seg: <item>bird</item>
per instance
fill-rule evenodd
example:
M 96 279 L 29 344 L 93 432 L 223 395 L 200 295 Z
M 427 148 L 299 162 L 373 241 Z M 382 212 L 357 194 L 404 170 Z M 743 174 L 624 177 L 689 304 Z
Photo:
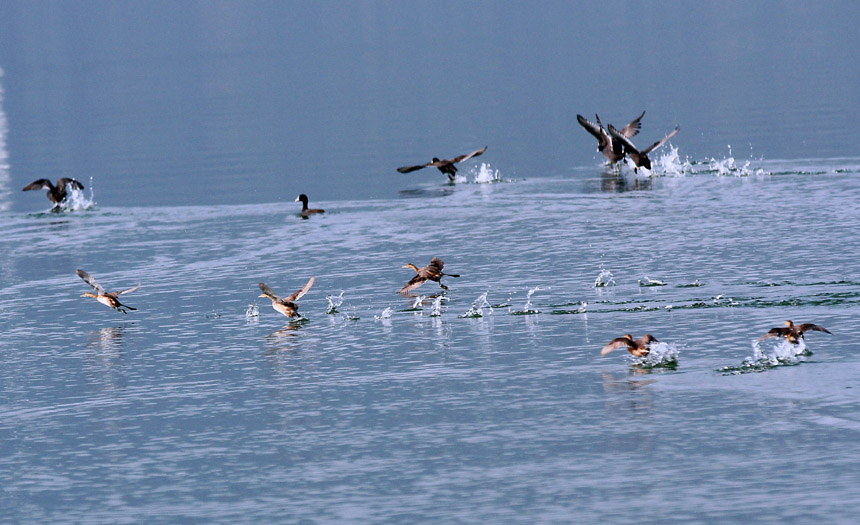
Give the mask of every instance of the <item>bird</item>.
M 783 337 L 791 343 L 794 344 L 798 343 L 803 337 L 804 332 L 811 331 L 821 331 L 832 335 L 832 333 L 823 327 L 812 323 L 804 323 L 796 326 L 791 320 L 785 320 L 785 327 L 776 327 L 771 329 L 758 340 L 760 341 L 768 338 L 779 337 Z
M 648 355 L 650 351 L 649 345 L 653 342 L 659 341 L 650 334 L 646 334 L 634 341 L 630 334 L 626 334 L 622 337 L 616 338 L 602 348 L 601 352 L 601 356 L 605 355 L 616 349 L 624 347 L 635 357 L 643 357 Z
M 295 200 L 294 202 L 298 202 L 301 201 L 303 206 L 302 208 L 301 215 L 306 218 L 312 215 L 325 213 L 325 210 L 321 209 L 308 209 L 308 197 L 304 194 L 300 194 Z
M 406 293 L 423 285 L 428 280 L 436 281 L 443 289 L 448 290 L 448 287 L 441 283 L 441 277 L 446 276 L 457 278 L 461 275 L 443 273 L 444 262 L 437 257 L 433 257 L 427 266 L 420 268 L 411 263 L 402 266 L 402 268 L 411 268 L 418 274 L 412 278 L 398 293 Z
M 677 125 L 674 130 L 662 139 L 656 142 L 647 148 L 639 150 L 635 147 L 629 139 L 610 124 L 608 128 L 611 135 L 622 142 L 624 149 L 624 153 L 629 156 L 634 163 L 634 172 L 637 172 L 640 167 L 651 170 L 651 162 L 647 154 L 661 146 L 677 134 L 680 129 Z
M 397 168 L 397 171 L 401 173 L 407 173 L 429 167 L 435 167 L 441 172 L 448 176 L 449 181 L 454 182 L 458 168 L 453 164 L 462 162 L 471 158 L 479 156 L 487 150 L 487 145 L 485 147 L 476 151 L 450 159 L 444 160 L 434 157 L 429 163 L 420 165 L 408 166 Z
M 47 179 L 40 179 L 35 181 L 24 187 L 22 191 L 27 191 L 44 189 L 48 190 L 46 194 L 48 199 L 54 204 L 54 208 L 58 207 L 67 198 L 67 188 L 78 190 L 84 189 L 84 185 L 72 178 L 58 178 L 56 186 Z
M 76 269 L 76 274 L 97 291 L 97 295 L 88 291 L 80 296 L 94 298 L 99 302 L 120 312 L 126 314 L 128 310 L 137 310 L 136 308 L 120 303 L 118 296 L 122 294 L 129 293 L 139 288 L 140 284 L 130 289 L 114 292 L 107 292 L 90 274 L 80 269 Z
M 598 151 L 602 153 L 613 166 L 617 167 L 617 163 L 624 158 L 624 154 L 623 145 L 621 141 L 609 135 L 603 126 L 597 114 L 595 114 L 597 125 L 577 113 L 577 120 L 582 126 L 598 140 Z M 626 137 L 631 138 L 639 133 L 641 126 L 641 120 L 646 112 L 644 110 L 641 115 L 632 121 L 623 128 L 620 133 Z
M 298 306 L 295 302 L 307 293 L 311 288 L 315 281 L 315 277 L 311 277 L 302 289 L 284 298 L 280 297 L 270 288 L 265 284 L 261 282 L 257 284 L 263 293 L 258 297 L 268 297 L 272 302 L 272 307 L 278 312 L 290 318 L 297 316 L 302 317 L 298 312 Z

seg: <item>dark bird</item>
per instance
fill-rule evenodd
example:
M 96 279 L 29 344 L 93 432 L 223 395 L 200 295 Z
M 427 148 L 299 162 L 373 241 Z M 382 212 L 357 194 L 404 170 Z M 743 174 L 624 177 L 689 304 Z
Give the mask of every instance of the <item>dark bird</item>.
M 623 143 L 618 139 L 611 137 L 604 127 L 603 127 L 598 115 L 594 114 L 597 120 L 597 125 L 578 114 L 577 117 L 578 122 L 591 134 L 598 140 L 598 151 L 602 153 L 613 166 L 617 167 L 617 163 L 624 158 Z M 624 137 L 631 138 L 638 134 L 641 127 L 641 120 L 646 112 L 644 110 L 641 115 L 624 127 L 620 132 Z
M 605 355 L 616 349 L 626 347 L 629 352 L 635 357 L 643 357 L 648 355 L 650 351 L 650 343 L 659 341 L 650 334 L 646 334 L 634 341 L 629 333 L 624 336 L 613 340 L 602 348 L 601 352 L 601 356 Z
M 298 202 L 301 201 L 303 206 L 302 208 L 301 215 L 304 217 L 308 217 L 315 214 L 322 214 L 326 211 L 322 209 L 308 209 L 308 197 L 304 194 L 300 194 L 295 200 L 294 202 Z
M 129 310 L 135 310 L 137 309 L 119 302 L 118 296 L 122 294 L 129 293 L 140 287 L 140 284 L 132 288 L 126 290 L 114 292 L 107 292 L 91 275 L 80 269 L 76 270 L 77 275 L 92 287 L 97 293 L 86 292 L 80 296 L 94 298 L 101 303 L 125 314 Z
M 35 181 L 24 187 L 22 191 L 28 191 L 44 189 L 48 190 L 46 194 L 48 199 L 57 207 L 67 198 L 67 187 L 76 190 L 81 190 L 85 187 L 76 180 L 72 178 L 59 178 L 55 187 L 49 179 L 40 179 Z
M 435 156 L 429 163 L 420 165 L 399 167 L 397 171 L 401 173 L 407 173 L 429 167 L 435 167 L 441 172 L 447 175 L 450 181 L 454 181 L 458 169 L 454 164 L 462 162 L 471 158 L 479 156 L 486 151 L 486 147 L 468 154 L 459 156 L 452 159 L 441 160 Z
M 634 172 L 638 172 L 638 168 L 643 167 L 649 170 L 651 169 L 651 162 L 647 154 L 661 146 L 677 134 L 680 128 L 678 126 L 670 133 L 661 140 L 642 150 L 638 150 L 627 137 L 617 130 L 610 124 L 608 128 L 611 135 L 615 138 L 622 142 L 624 149 L 624 153 L 628 155 L 635 165 Z
M 785 327 L 777 327 L 773 328 L 760 338 L 760 341 L 768 338 L 779 337 L 783 337 L 791 343 L 796 344 L 803 336 L 804 332 L 811 331 L 821 331 L 832 335 L 832 333 L 823 327 L 812 323 L 807 323 L 796 325 L 790 320 L 785 320 Z
M 441 283 L 441 277 L 446 276 L 457 278 L 461 276 L 454 274 L 447 274 L 442 272 L 445 263 L 437 257 L 433 257 L 427 266 L 420 268 L 411 263 L 405 265 L 401 268 L 411 268 L 418 274 L 412 278 L 398 293 L 406 293 L 421 286 L 425 281 L 430 280 L 437 282 L 445 291 L 449 288 Z
M 288 317 L 300 316 L 298 313 L 298 307 L 295 302 L 303 296 L 310 290 L 314 283 L 316 277 L 311 277 L 303 288 L 285 298 L 279 297 L 273 290 L 263 283 L 257 283 L 263 293 L 258 297 L 268 297 L 272 302 L 272 307 L 278 312 Z

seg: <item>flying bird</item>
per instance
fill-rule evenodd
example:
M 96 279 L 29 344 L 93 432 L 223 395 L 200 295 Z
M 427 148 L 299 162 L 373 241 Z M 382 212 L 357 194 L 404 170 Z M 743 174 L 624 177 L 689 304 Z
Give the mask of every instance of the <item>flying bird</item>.
M 263 293 L 258 297 L 268 297 L 272 302 L 272 307 L 278 312 L 288 317 L 300 316 L 298 313 L 298 307 L 295 302 L 307 293 L 311 288 L 315 281 L 315 277 L 311 277 L 309 281 L 305 284 L 303 288 L 284 298 L 277 295 L 273 290 L 263 283 L 257 283 Z
M 791 320 L 787 320 L 784 327 L 777 327 L 773 328 L 760 338 L 760 341 L 768 338 L 779 337 L 783 337 L 791 343 L 796 344 L 803 336 L 804 332 L 811 331 L 821 331 L 832 335 L 832 333 L 823 327 L 812 323 L 804 323 L 796 326 Z
M 304 194 L 300 194 L 295 200 L 294 202 L 298 202 L 301 201 L 303 206 L 302 208 L 301 215 L 306 218 L 311 215 L 318 214 L 322 214 L 326 211 L 322 209 L 308 209 L 308 197 Z
M 651 169 L 651 162 L 648 156 L 649 153 L 663 145 L 678 133 L 680 128 L 678 126 L 670 133 L 662 139 L 656 142 L 647 148 L 642 150 L 638 150 L 629 139 L 616 129 L 610 124 L 608 128 L 611 135 L 615 138 L 622 142 L 625 154 L 627 154 L 634 163 L 634 172 L 637 172 L 639 168 Z
M 658 340 L 648 333 L 633 341 L 631 334 L 626 334 L 622 337 L 616 338 L 602 348 L 601 352 L 601 356 L 605 355 L 619 348 L 626 348 L 635 357 L 643 357 L 648 355 L 650 351 L 649 345 L 653 342 L 658 342 Z
M 84 189 L 83 185 L 73 178 L 59 178 L 55 186 L 47 179 L 40 179 L 35 181 L 24 187 L 22 191 L 28 191 L 44 189 L 48 190 L 46 194 L 48 199 L 57 207 L 67 198 L 67 188 L 78 190 Z
M 462 162 L 474 157 L 480 156 L 486 151 L 487 146 L 468 154 L 463 155 L 450 159 L 444 160 L 434 157 L 429 163 L 420 165 L 408 166 L 397 168 L 397 171 L 401 173 L 407 173 L 429 167 L 435 167 L 441 172 L 447 175 L 450 181 L 454 181 L 458 169 L 454 164 Z
M 136 308 L 123 304 L 118 300 L 118 296 L 122 294 L 129 293 L 139 288 L 140 284 L 132 288 L 126 290 L 114 292 L 107 292 L 90 274 L 80 269 L 76 270 L 77 275 L 92 287 L 97 293 L 86 292 L 80 296 L 94 298 L 99 302 L 109 307 L 126 314 L 128 310 L 136 310 Z
M 598 115 L 595 114 L 597 125 L 578 114 L 577 117 L 578 122 L 591 134 L 598 140 L 598 151 L 602 153 L 613 166 L 617 168 L 617 163 L 624 158 L 623 143 L 618 139 L 612 137 L 603 126 Z M 631 138 L 638 134 L 641 127 L 641 120 L 646 112 L 644 110 L 641 115 L 625 126 L 620 132 L 624 137 Z
M 446 276 L 457 278 L 461 276 L 454 274 L 443 273 L 444 262 L 437 257 L 433 257 L 427 266 L 420 268 L 411 263 L 402 266 L 402 268 L 411 268 L 418 274 L 412 278 L 398 293 L 406 293 L 419 287 L 424 284 L 428 279 L 436 282 L 446 291 L 448 287 L 441 283 L 441 277 Z

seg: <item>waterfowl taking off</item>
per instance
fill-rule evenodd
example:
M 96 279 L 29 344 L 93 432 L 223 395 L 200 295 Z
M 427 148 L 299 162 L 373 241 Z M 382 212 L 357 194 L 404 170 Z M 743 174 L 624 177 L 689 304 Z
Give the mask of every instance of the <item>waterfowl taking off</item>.
M 298 306 L 294 303 L 303 296 L 310 290 L 314 283 L 316 277 L 311 277 L 303 288 L 285 298 L 279 297 L 273 290 L 263 283 L 257 283 L 263 293 L 258 297 L 266 297 L 271 300 L 273 309 L 288 317 L 300 316 L 298 313 Z
M 420 268 L 411 263 L 405 265 L 401 268 L 411 268 L 417 273 L 398 293 L 406 293 L 421 286 L 425 281 L 430 280 L 437 282 L 445 291 L 449 288 L 441 283 L 441 277 L 447 276 L 456 278 L 460 276 L 456 274 L 447 274 L 442 272 L 445 263 L 437 257 L 433 257 L 428 266 Z
M 617 167 L 617 163 L 624 158 L 623 144 L 620 140 L 611 136 L 602 125 L 598 115 L 595 114 L 597 125 L 578 114 L 577 117 L 578 122 L 591 134 L 598 140 L 598 151 L 602 153 L 613 166 Z M 620 132 L 624 137 L 631 138 L 638 134 L 641 127 L 641 120 L 646 112 L 644 110 L 641 115 L 624 127 Z
M 647 154 L 661 146 L 677 134 L 680 128 L 678 126 L 670 133 L 661 140 L 642 150 L 638 150 L 627 137 L 617 130 L 610 124 L 608 128 L 611 135 L 615 138 L 621 141 L 624 147 L 624 151 L 634 163 L 634 172 L 638 172 L 638 168 L 643 167 L 649 170 L 651 169 L 651 162 Z
M 807 323 L 796 325 L 790 320 L 785 320 L 785 327 L 777 327 L 773 328 L 760 338 L 760 341 L 768 338 L 779 337 L 783 337 L 791 343 L 796 344 L 803 336 L 804 332 L 811 331 L 820 331 L 833 335 L 828 330 L 818 325 Z
M 49 179 L 40 179 L 35 181 L 24 187 L 22 191 L 29 191 L 34 190 L 47 189 L 47 197 L 53 203 L 55 207 L 59 206 L 67 197 L 67 187 L 76 190 L 81 190 L 85 187 L 76 180 L 72 178 L 59 178 L 55 187 Z
M 605 355 L 616 349 L 626 347 L 629 352 L 635 357 L 643 357 L 648 355 L 650 351 L 649 345 L 653 342 L 659 341 L 650 334 L 646 334 L 634 341 L 629 333 L 624 336 L 613 340 L 602 348 L 601 352 L 601 356 Z
M 86 292 L 80 296 L 94 298 L 101 303 L 125 314 L 129 310 L 135 310 L 137 309 L 119 302 L 118 296 L 122 294 L 129 293 L 140 287 L 140 284 L 132 288 L 126 290 L 114 292 L 107 292 L 91 275 L 80 269 L 76 270 L 77 275 L 90 285 L 97 293 Z
M 301 201 L 303 206 L 302 208 L 301 215 L 304 217 L 308 217 L 315 214 L 322 214 L 326 211 L 322 209 L 308 209 L 308 197 L 304 194 L 300 194 L 295 200 L 294 202 L 298 202 Z
M 454 181 L 456 174 L 458 170 L 454 164 L 479 156 L 486 151 L 487 146 L 468 154 L 459 156 L 452 159 L 442 160 L 435 157 L 427 164 L 411 166 L 405 166 L 396 169 L 401 173 L 407 173 L 429 167 L 435 167 L 441 172 L 447 175 L 450 181 Z

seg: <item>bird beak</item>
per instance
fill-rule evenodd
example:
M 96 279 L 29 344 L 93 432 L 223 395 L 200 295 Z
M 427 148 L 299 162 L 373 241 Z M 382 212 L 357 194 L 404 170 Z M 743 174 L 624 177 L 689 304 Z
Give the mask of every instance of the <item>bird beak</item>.
M 264 297 L 268 297 L 264 294 L 262 294 L 257 297 L 259 297 L 263 298 Z
M 299 202 L 300 199 L 298 197 L 293 201 L 295 202 Z
M 410 268 L 410 265 L 403 265 L 402 268 Z

